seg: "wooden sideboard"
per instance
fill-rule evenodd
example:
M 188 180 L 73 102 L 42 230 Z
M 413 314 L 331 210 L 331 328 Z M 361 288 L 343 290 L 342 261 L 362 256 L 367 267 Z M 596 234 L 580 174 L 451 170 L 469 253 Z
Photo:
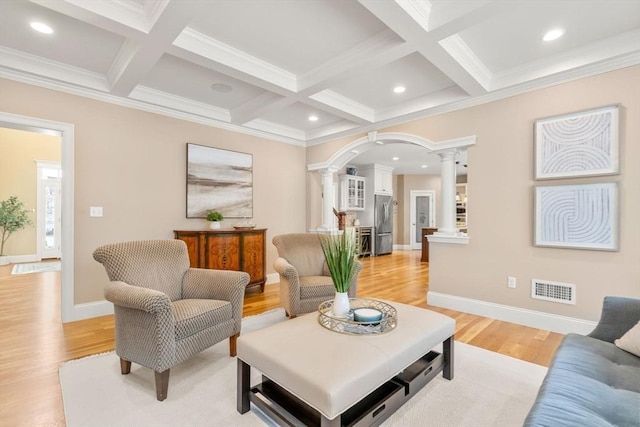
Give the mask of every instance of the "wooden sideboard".
M 174 237 L 183 241 L 187 244 L 191 267 L 213 269 L 243 271 L 249 273 L 250 279 L 248 286 L 260 286 L 263 293 L 266 280 L 266 229 L 252 229 L 248 230 L 222 229 L 220 230 L 174 230 Z

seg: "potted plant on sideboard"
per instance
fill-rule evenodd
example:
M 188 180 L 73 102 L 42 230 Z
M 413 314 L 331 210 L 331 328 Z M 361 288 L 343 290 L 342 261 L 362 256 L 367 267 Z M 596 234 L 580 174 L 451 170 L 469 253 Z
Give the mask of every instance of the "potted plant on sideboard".
M 32 223 L 31 219 L 29 217 L 29 211 L 24 208 L 24 203 L 18 200 L 17 196 L 10 196 L 9 199 L 0 202 L 0 229 L 1 233 L 0 250 L 0 265 L 5 265 L 9 263 L 9 257 L 4 255 L 4 251 L 5 243 L 14 232 L 21 230 Z
M 215 210 L 214 210 L 207 212 L 206 219 L 211 222 L 210 223 L 210 228 L 213 229 L 220 229 L 221 227 L 220 223 L 223 219 L 223 215 L 219 212 Z

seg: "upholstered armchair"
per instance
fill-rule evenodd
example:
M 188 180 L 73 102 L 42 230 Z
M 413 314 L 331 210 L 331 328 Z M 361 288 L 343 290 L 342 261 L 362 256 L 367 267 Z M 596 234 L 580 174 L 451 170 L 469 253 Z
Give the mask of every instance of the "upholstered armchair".
M 280 274 L 280 300 L 285 309 L 287 316 L 293 318 L 300 314 L 316 311 L 320 303 L 334 298 L 336 291 L 326 263 L 319 235 L 308 233 L 295 233 L 275 236 L 272 241 L 277 250 L 279 256 L 274 263 L 274 269 Z M 348 290 L 349 297 L 355 297 L 357 292 L 357 280 L 358 274 L 362 267 L 362 263 L 357 260 L 356 273 Z
M 199 269 L 191 268 L 186 245 L 182 240 L 147 240 L 108 244 L 97 248 L 93 254 L 94 259 L 103 265 L 111 282 L 105 288 L 105 298 L 114 304 L 116 353 L 120 358 L 122 375 L 129 374 L 133 362 L 154 370 L 157 400 L 163 401 L 167 396 L 170 368 L 184 361 L 199 352 L 225 339 L 230 337 L 230 356 L 236 356 L 236 340 L 240 333 L 245 288 L 249 280 L 249 275 L 243 272 Z

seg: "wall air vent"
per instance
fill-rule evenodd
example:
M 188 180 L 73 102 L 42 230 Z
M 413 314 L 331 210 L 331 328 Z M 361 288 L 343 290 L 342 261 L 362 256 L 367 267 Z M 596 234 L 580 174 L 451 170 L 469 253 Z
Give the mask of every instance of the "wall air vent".
M 532 279 L 532 283 L 531 294 L 532 298 L 562 303 L 575 305 L 576 293 L 574 284 L 554 282 L 546 280 Z

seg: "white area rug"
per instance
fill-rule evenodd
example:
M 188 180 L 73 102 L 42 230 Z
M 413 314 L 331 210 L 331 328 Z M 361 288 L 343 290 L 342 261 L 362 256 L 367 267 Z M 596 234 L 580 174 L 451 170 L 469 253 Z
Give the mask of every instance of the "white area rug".
M 61 270 L 61 261 L 54 261 L 52 262 L 44 262 L 30 263 L 14 264 L 12 271 L 12 275 L 24 274 L 46 272 L 59 271 Z
M 250 412 L 240 416 L 236 409 L 236 359 L 228 357 L 228 342 L 226 340 L 171 370 L 168 397 L 163 403 L 156 400 L 153 371 L 134 364 L 129 375 L 120 375 L 119 358 L 113 352 L 64 363 L 59 370 L 67 426 L 257 426 L 272 425 L 253 405 Z M 465 344 L 455 342 L 454 380 L 450 381 L 438 376 L 386 421 L 383 426 L 403 427 L 418 426 L 521 426 L 534 400 L 547 369 L 543 367 Z M 285 320 L 283 309 L 279 309 L 261 315 L 245 318 L 243 325 L 243 333 Z M 260 381 L 259 373 L 253 369 L 252 385 Z

